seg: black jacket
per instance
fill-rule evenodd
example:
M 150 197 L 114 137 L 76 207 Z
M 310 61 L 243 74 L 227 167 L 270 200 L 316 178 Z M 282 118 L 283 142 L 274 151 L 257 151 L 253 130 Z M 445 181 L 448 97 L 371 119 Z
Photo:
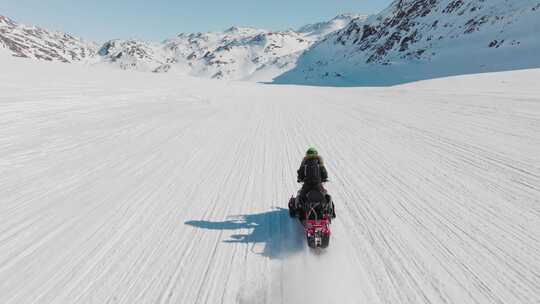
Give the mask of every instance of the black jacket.
M 318 156 L 306 156 L 302 161 L 300 167 L 297 171 L 297 179 L 300 183 L 301 182 L 320 184 L 320 182 L 326 182 L 328 179 L 328 174 L 323 161 L 322 157 Z M 316 162 L 319 166 L 319 171 L 320 181 L 312 181 L 306 180 L 306 166 L 307 164 L 312 162 Z

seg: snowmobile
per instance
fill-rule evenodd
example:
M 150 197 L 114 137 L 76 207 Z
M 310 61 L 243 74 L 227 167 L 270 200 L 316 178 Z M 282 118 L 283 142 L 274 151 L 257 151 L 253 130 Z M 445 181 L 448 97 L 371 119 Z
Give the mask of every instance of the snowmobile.
M 329 244 L 331 231 L 330 226 L 331 221 L 335 216 L 334 207 L 331 196 L 320 191 L 312 190 L 307 193 L 305 197 L 301 197 L 299 193 L 295 199 L 294 194 L 290 199 L 288 205 L 290 218 L 298 218 L 302 225 L 303 225 L 309 248 L 326 248 Z

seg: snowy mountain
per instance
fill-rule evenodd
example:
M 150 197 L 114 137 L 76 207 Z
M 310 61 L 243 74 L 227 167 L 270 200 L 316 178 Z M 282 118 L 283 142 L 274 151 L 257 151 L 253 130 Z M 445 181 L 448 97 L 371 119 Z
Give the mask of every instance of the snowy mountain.
M 540 0 L 400 0 L 394 2 L 384 11 L 365 20 L 355 20 L 339 31 L 330 35 L 315 45 L 300 58 L 298 65 L 295 69 L 279 77 L 276 82 L 281 83 L 298 83 L 332 85 L 384 85 L 451 75 L 527 68 L 540 67 L 540 40 L 538 36 L 540 29 Z
M 305 37 L 301 34 L 292 31 L 274 32 L 257 29 L 233 27 L 224 32 L 219 32 L 202 34 L 182 35 L 165 43 L 166 48 L 173 52 L 173 58 L 185 65 L 189 66 L 191 75 L 225 79 L 267 78 L 269 73 L 277 75 L 288 69 L 294 68 L 294 64 L 301 53 L 311 45 L 314 41 Z
M 170 73 L 217 79 L 264 81 L 272 81 L 276 83 L 326 85 L 389 85 L 444 76 L 540 67 L 540 38 L 540 0 L 395 0 L 387 9 L 372 17 L 350 14 L 342 14 L 328 21 L 303 26 L 297 30 L 271 31 L 247 27 L 232 27 L 222 32 L 194 33 L 183 33 L 159 43 L 134 40 L 112 40 L 99 47 L 67 34 L 49 31 L 36 27 L 22 26 L 5 17 L 0 17 L 0 46 L 15 56 L 67 62 L 87 62 L 100 65 L 111 65 L 121 69 L 160 73 Z
M 125 40 L 117 39 L 108 41 L 100 48 L 96 45 L 64 33 L 48 31 L 43 28 L 20 25 L 8 18 L 0 16 L 0 49 L 5 48 L 12 56 L 67 62 L 82 62 L 101 65 L 111 65 L 124 70 L 132 70 L 148 72 L 184 74 L 207 78 L 264 81 L 268 81 L 295 67 L 298 59 L 303 52 L 324 36 L 343 27 L 352 20 L 365 17 L 352 14 L 342 14 L 329 21 L 304 26 L 297 31 L 271 31 L 247 27 L 233 27 L 221 32 L 195 33 L 183 33 L 159 43 L 136 40 Z
M 159 44 L 152 43 L 136 40 L 117 40 L 119 39 L 106 42 L 100 49 L 98 53 L 98 62 L 114 64 L 116 66 L 124 70 L 153 71 L 160 65 L 164 64 L 166 61 L 166 55 L 160 48 Z
M 99 52 L 99 62 L 112 64 L 124 69 L 162 73 L 166 72 L 184 74 L 208 78 L 221 79 L 239 79 L 258 78 L 269 79 L 293 67 L 300 54 L 315 41 L 293 31 L 274 32 L 251 28 L 233 27 L 225 31 L 217 32 L 186 34 L 180 34 L 176 37 L 160 43 L 153 43 L 131 40 L 113 40 L 106 43 Z
M 0 15 L 0 48 L 14 56 L 18 57 L 39 59 L 49 61 L 72 62 L 82 61 L 91 58 L 95 55 L 97 47 L 94 43 L 88 42 L 65 33 L 50 31 L 39 27 L 22 25 L 4 16 Z
M 271 31 L 247 27 L 232 27 L 222 32 L 195 33 L 189 34 L 183 33 L 160 44 L 155 44 L 139 41 L 126 41 L 114 40 L 106 43 L 99 53 L 102 57 L 102 62 L 115 64 L 123 69 L 131 69 L 158 72 L 170 72 L 217 79 L 264 80 L 269 80 L 295 67 L 298 57 L 308 48 L 319 39 L 325 35 L 341 28 L 348 22 L 360 16 L 352 15 L 341 15 L 329 21 L 306 26 L 297 31 Z

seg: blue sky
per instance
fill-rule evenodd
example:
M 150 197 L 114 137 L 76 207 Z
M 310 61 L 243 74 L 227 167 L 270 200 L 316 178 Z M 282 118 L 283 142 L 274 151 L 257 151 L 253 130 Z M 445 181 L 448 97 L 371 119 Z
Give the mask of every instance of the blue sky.
M 182 32 L 203 32 L 213 30 L 222 30 L 234 25 L 251 26 L 275 30 L 293 28 L 306 24 L 330 19 L 337 14 L 345 12 L 370 13 L 378 12 L 387 6 L 392 0 L 275 0 L 269 1 L 229 0 L 194 0 L 190 1 L 178 0 L 83 0 L 0 0 L 0 15 L 5 15 L 21 23 L 40 26 L 50 29 L 63 31 L 100 42 L 115 38 L 136 38 L 159 41 Z

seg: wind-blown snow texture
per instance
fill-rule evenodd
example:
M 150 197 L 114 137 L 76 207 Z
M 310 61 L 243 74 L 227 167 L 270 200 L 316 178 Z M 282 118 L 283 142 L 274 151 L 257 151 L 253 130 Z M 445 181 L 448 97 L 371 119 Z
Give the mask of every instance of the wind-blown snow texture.
M 148 73 L 127 73 L 108 69 L 0 58 L 3 69 L 11 71 L 0 75 L 0 303 L 487 303 L 540 303 L 540 105 L 539 70 L 480 75 L 431 81 L 385 89 L 271 86 L 242 82 L 232 83 Z M 338 213 L 330 248 L 319 255 L 306 248 L 299 225 L 283 210 L 290 195 L 296 191 L 295 171 L 307 146 L 314 143 L 326 159 L 331 178 L 328 188 L 335 198 Z
M 300 59 L 296 68 L 277 78 L 276 83 L 296 83 L 320 85 L 390 85 L 424 79 L 453 75 L 540 67 L 540 0 L 396 0 L 385 10 L 379 14 L 370 17 L 367 21 L 361 20 L 353 21 L 341 30 L 328 36 L 305 53 Z

